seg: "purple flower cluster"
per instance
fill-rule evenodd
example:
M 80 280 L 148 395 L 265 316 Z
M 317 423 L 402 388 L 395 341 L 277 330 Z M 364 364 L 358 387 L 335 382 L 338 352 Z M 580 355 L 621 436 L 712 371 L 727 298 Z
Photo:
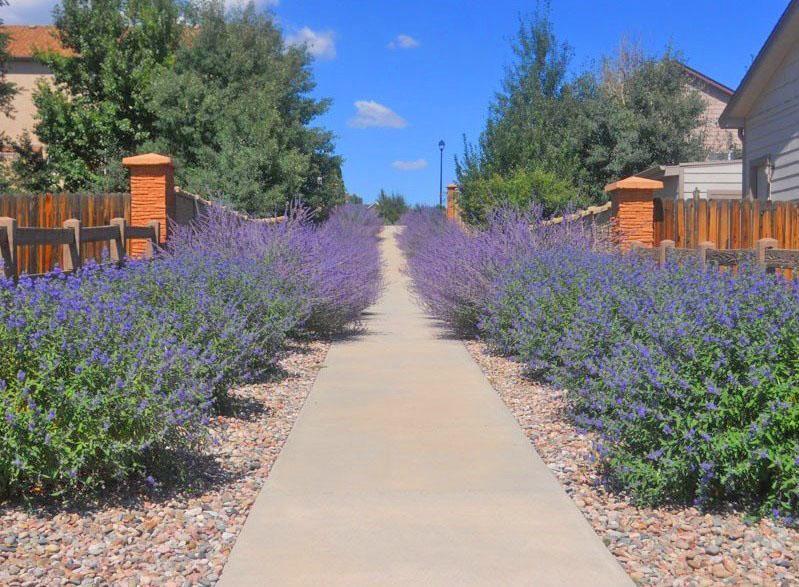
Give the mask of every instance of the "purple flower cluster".
M 353 206 L 334 211 L 328 221 L 316 226 L 300 213 L 284 224 L 249 222 L 215 209 L 193 228 L 178 228 L 168 247 L 152 262 L 129 261 L 124 268 L 91 265 L 71 275 L 56 272 L 48 278 L 0 283 L 0 495 L 40 491 L 56 493 L 70 489 L 90 489 L 135 473 L 144 475 L 182 451 L 199 449 L 205 435 L 205 425 L 231 385 L 253 380 L 272 366 L 287 337 L 313 329 L 334 331 L 357 319 L 361 311 L 376 299 L 380 285 L 377 234 L 380 225 L 376 215 Z
M 493 214 L 484 230 L 464 230 L 456 223 L 447 221 L 442 211 L 431 207 L 407 212 L 399 222 L 406 227 L 398 237 L 400 246 L 409 259 L 408 267 L 416 291 L 431 313 L 448 322 L 459 332 L 470 333 L 476 328 L 486 302 L 500 274 L 522 259 L 529 257 L 535 250 L 554 237 L 554 230 L 541 231 L 534 239 L 529 228 L 531 223 L 540 223 L 540 217 L 534 213 L 524 214 L 514 210 L 498 211 Z M 571 238 L 579 240 L 583 237 L 575 234 Z
M 417 289 L 437 315 L 449 320 L 459 312 L 437 301 L 468 305 L 471 326 L 496 349 L 526 363 L 531 374 L 566 389 L 576 426 L 599 434 L 598 451 L 611 481 L 644 503 L 691 503 L 706 506 L 729 501 L 786 518 L 799 510 L 799 284 L 744 266 L 735 273 L 701 268 L 689 262 L 658 267 L 645 259 L 593 251 L 581 240 L 540 225 L 530 230 L 525 247 L 516 227 L 495 223 L 482 232 L 466 232 L 421 221 L 403 237 Z M 458 298 L 465 284 L 429 283 L 439 261 L 425 251 L 441 252 L 443 243 L 456 243 L 465 259 L 479 260 L 474 270 L 482 273 L 483 283 L 457 270 L 463 279 L 481 290 Z M 440 279 L 459 279 L 438 265 Z M 502 260 L 504 268 L 495 267 L 485 259 Z M 495 250 L 510 252 L 505 258 Z

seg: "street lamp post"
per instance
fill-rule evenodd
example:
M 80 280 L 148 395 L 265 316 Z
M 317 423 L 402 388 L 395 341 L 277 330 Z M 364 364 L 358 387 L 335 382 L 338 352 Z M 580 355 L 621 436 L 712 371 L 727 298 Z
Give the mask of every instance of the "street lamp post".
M 441 139 L 438 144 L 440 152 L 440 162 L 439 201 L 439 207 L 443 209 L 443 154 L 445 146 L 445 142 Z

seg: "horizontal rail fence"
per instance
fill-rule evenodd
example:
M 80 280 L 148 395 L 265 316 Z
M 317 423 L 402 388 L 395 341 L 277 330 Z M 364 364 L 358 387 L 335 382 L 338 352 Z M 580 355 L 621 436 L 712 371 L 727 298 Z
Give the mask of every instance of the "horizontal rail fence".
M 774 238 L 781 249 L 799 249 L 799 201 L 766 202 L 747 200 L 668 199 L 656 198 L 654 202 L 654 243 L 656 247 L 663 240 L 673 240 L 677 248 L 696 249 L 702 242 L 712 242 L 720 249 L 754 249 L 758 240 L 765 238 Z
M 579 226 L 590 234 L 593 248 L 599 250 L 607 250 L 613 247 L 616 242 L 613 233 L 612 204 L 608 202 L 601 206 L 592 206 L 583 210 L 546 220 L 543 224 L 547 226 L 559 225 L 565 223 Z
M 72 219 L 78 220 L 83 228 L 108 226 L 113 218 L 123 218 L 130 222 L 130 207 L 131 197 L 129 193 L 78 194 L 73 193 L 48 193 L 44 194 L 0 194 L 0 217 L 8 217 L 16 219 L 18 228 L 62 228 L 65 221 Z M 16 263 L 19 273 L 37 274 L 46 273 L 62 262 L 61 246 L 48 243 L 27 245 L 21 249 Z M 106 242 L 85 240 L 80 244 L 80 255 L 82 259 L 100 259 L 104 249 L 108 248 Z
M 702 242 L 695 248 L 677 248 L 673 240 L 662 240 L 658 246 L 653 248 L 646 247 L 637 241 L 632 243 L 631 252 L 637 255 L 650 258 L 662 265 L 669 261 L 680 261 L 688 259 L 694 259 L 703 267 L 713 266 L 733 269 L 743 263 L 757 263 L 760 267 L 769 272 L 781 271 L 788 278 L 793 276 L 799 267 L 799 250 L 785 249 L 779 248 L 779 242 L 773 238 L 762 238 L 757 240 L 753 248 L 717 249 L 714 242 L 706 241 Z
M 108 225 L 86 227 L 77 219 L 67 219 L 60 228 L 20 227 L 16 219 L 7 217 L 0 217 L 0 257 L 2 261 L 4 276 L 14 278 L 25 273 L 19 261 L 21 257 L 20 252 L 29 247 L 48 246 L 60 249 L 60 255 L 57 264 L 65 271 L 70 271 L 80 268 L 86 258 L 82 253 L 86 244 L 99 245 L 107 242 L 111 261 L 118 262 L 124 260 L 126 253 L 126 242 L 132 239 L 144 239 L 148 242 L 143 257 L 148 258 L 153 256 L 160 239 L 160 224 L 156 221 L 151 221 L 145 226 L 130 226 L 124 218 L 113 218 Z M 90 258 L 99 258 L 94 255 Z

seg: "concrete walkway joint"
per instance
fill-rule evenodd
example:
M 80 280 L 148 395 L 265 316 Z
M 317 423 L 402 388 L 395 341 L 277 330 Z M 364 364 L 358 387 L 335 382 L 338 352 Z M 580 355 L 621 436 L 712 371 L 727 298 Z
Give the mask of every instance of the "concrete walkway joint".
M 403 260 L 394 240 L 397 228 L 385 228 L 382 243 L 387 289 L 367 320 L 365 333 L 334 345 L 288 440 L 252 510 L 220 580 L 222 586 L 297 585 L 551 585 L 578 586 L 633 585 L 560 486 L 461 343 L 452 339 L 422 312 L 409 293 L 407 278 L 400 271 Z

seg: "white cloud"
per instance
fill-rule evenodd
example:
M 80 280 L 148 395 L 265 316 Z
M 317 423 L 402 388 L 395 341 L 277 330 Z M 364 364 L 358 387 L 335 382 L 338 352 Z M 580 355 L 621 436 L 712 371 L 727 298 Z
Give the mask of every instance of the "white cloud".
M 397 160 L 392 163 L 392 168 L 402 171 L 413 171 L 420 170 L 426 168 L 428 164 L 425 159 L 420 158 L 416 160 Z
M 336 58 L 335 36 L 333 31 L 314 31 L 308 27 L 304 27 L 296 32 L 287 36 L 286 43 L 290 46 L 299 46 L 304 45 L 311 55 L 319 59 L 330 60 Z
M 380 127 L 395 128 L 403 128 L 407 126 L 407 121 L 389 108 L 375 101 L 367 101 L 363 100 L 354 102 L 356 109 L 356 115 L 348 121 L 349 126 L 356 128 Z
M 416 48 L 420 46 L 420 42 L 416 39 L 409 35 L 404 34 L 400 34 L 387 45 L 388 48 L 393 50 L 396 49 L 411 49 Z

